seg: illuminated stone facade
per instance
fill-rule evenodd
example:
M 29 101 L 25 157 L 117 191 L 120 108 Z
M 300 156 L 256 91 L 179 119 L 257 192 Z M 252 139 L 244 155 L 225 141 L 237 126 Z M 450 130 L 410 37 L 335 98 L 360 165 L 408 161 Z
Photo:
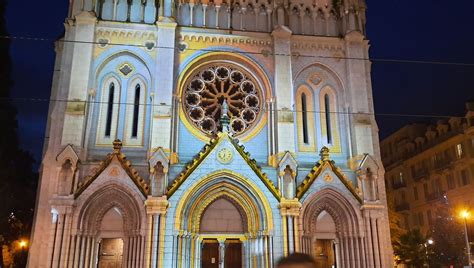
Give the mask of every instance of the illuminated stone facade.
M 374 118 L 370 78 L 370 62 L 361 59 L 368 58 L 368 42 L 365 38 L 365 4 L 363 0 L 331 1 L 268 1 L 263 3 L 252 1 L 128 1 L 123 0 L 72 1 L 63 39 L 56 46 L 57 58 L 51 98 L 69 102 L 51 102 L 48 129 L 31 251 L 28 267 L 217 267 L 273 267 L 277 259 L 292 252 L 305 252 L 313 255 L 322 267 L 389 267 L 392 262 L 387 215 L 384 176 L 379 154 L 376 122 Z
M 396 211 L 401 215 L 401 226 L 407 229 L 419 229 L 424 233 L 428 234 L 434 224 L 439 210 L 446 210 L 445 203 L 453 208 L 452 212 L 457 214 L 464 210 L 472 210 L 474 206 L 474 149 L 474 103 L 467 103 L 468 112 L 465 117 L 451 118 L 439 121 L 434 125 L 418 123 L 405 126 L 382 141 L 381 146 L 382 157 L 386 171 L 385 180 L 386 178 L 387 191 Z M 470 230 L 471 242 L 474 238 L 474 226 Z

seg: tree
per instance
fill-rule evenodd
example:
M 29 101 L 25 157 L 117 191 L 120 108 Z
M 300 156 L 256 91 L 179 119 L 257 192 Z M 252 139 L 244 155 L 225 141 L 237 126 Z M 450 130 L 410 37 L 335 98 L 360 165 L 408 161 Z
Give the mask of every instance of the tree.
M 405 229 L 401 227 L 402 223 L 402 218 L 400 214 L 396 212 L 394 203 L 389 193 L 386 194 L 388 194 L 387 203 L 388 208 L 389 224 L 391 238 L 392 244 L 399 240 L 401 235 L 405 232 Z
M 439 267 L 453 265 L 456 267 L 462 267 L 467 261 L 464 260 L 465 256 L 465 247 L 463 226 L 456 220 L 454 211 L 451 207 L 446 198 L 445 201 L 438 203 L 437 211 L 431 234 L 432 238 L 435 242 L 433 246 L 433 255 L 430 260 L 431 267 Z
M 427 255 L 427 251 L 426 244 L 427 238 L 417 229 L 413 229 L 401 235 L 399 241 L 396 241 L 393 243 L 395 255 L 399 257 L 398 263 L 402 263 L 407 265 L 409 267 L 417 268 L 422 267 L 426 263 Z
M 33 211 L 35 198 L 36 180 L 36 175 L 32 172 L 32 168 L 34 161 L 30 154 L 20 149 L 18 134 L 18 126 L 16 116 L 16 107 L 9 101 L 12 84 L 11 73 L 10 44 L 7 39 L 0 39 L 0 124 L 2 128 L 0 139 L 0 249 L 4 249 L 4 246 L 11 247 L 12 243 L 22 237 L 28 237 L 33 217 Z M 0 1 L 0 36 L 8 36 L 5 20 L 6 1 Z M 0 250 L 0 267 L 3 267 L 3 250 Z M 19 260 L 20 263 L 25 260 Z

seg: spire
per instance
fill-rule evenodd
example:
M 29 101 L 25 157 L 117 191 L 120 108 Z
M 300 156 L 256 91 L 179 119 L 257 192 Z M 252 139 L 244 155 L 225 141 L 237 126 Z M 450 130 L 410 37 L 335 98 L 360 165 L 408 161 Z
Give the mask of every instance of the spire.
M 229 132 L 229 124 L 230 120 L 228 114 L 228 105 L 226 100 L 225 98 L 221 107 L 221 114 L 220 123 L 222 127 L 222 132 L 228 133 Z
M 114 153 L 120 153 L 122 148 L 122 144 L 121 140 L 117 139 L 113 142 Z
M 329 161 L 329 157 L 330 155 L 329 150 L 330 152 L 329 148 L 325 147 L 323 147 L 320 152 L 320 156 L 322 161 Z

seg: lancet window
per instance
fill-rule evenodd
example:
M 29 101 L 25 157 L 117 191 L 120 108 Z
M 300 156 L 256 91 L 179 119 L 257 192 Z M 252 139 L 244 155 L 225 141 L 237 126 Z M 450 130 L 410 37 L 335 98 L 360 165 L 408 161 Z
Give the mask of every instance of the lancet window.
M 305 151 L 309 152 L 315 150 L 314 117 L 314 112 L 313 97 L 312 90 L 306 86 L 301 86 L 298 90 L 296 96 L 296 106 L 297 110 L 296 114 L 298 135 L 298 146 L 300 151 Z

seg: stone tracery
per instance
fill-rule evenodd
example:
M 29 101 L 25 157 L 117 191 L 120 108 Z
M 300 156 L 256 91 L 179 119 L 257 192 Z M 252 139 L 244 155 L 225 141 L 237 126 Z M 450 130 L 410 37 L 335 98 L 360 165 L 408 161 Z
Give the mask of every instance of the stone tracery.
M 228 104 L 228 115 L 231 119 L 230 126 L 232 132 L 237 135 L 244 133 L 247 130 L 252 128 L 256 122 L 261 111 L 262 99 L 261 91 L 253 77 L 249 74 L 234 65 L 228 64 L 215 64 L 205 67 L 194 73 L 189 80 L 183 93 L 183 101 L 186 114 L 189 120 L 204 133 L 209 134 L 214 133 L 220 129 L 219 119 L 221 118 L 222 108 L 224 101 Z

